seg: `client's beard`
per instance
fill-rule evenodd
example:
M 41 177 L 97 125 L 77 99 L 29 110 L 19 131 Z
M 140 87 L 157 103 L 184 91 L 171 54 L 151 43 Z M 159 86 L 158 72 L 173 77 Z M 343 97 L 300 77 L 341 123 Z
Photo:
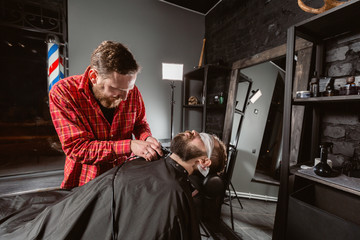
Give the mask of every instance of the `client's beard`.
M 179 156 L 183 161 L 187 161 L 191 159 L 206 155 L 206 153 L 198 148 L 198 147 L 191 145 L 190 142 L 193 139 L 188 139 L 186 138 L 182 135 L 178 135 L 173 138 L 173 139 L 171 143 L 171 147 L 170 148 L 171 152 Z

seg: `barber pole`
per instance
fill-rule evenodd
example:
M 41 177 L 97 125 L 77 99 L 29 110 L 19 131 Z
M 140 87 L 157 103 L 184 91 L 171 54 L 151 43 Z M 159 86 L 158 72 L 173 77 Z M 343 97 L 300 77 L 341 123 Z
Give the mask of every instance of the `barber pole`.
M 64 77 L 64 57 L 60 55 L 60 59 L 59 57 L 60 61 L 60 79 L 63 79 Z
M 59 44 L 54 39 L 50 39 L 47 44 L 48 46 L 48 91 L 50 91 L 53 85 L 57 82 L 62 78 L 64 77 L 64 73 L 63 60 L 60 56 L 59 51 Z

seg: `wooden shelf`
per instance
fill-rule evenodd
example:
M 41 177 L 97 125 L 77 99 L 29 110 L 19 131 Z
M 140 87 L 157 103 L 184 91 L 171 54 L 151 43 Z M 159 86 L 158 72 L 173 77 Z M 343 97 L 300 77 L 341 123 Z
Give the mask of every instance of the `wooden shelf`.
M 202 108 L 205 106 L 203 104 L 191 105 L 186 104 L 182 106 L 185 108 L 190 108 L 188 109 L 195 108 Z
M 360 0 L 353 0 L 345 3 L 339 6 L 329 10 L 322 14 L 320 14 L 294 25 L 297 31 L 298 35 L 307 39 L 310 38 L 314 38 L 320 40 L 324 40 L 332 38 L 350 32 L 355 32 L 360 31 L 360 24 L 355 24 L 355 23 L 359 17 L 360 9 Z
M 205 107 L 208 109 L 209 109 L 221 110 L 219 109 L 224 110 L 226 109 L 226 104 L 209 104 Z
M 222 92 L 227 96 L 228 88 L 227 82 L 229 79 L 231 69 L 224 66 L 208 64 L 184 74 L 182 108 L 182 130 L 184 131 L 188 129 L 195 129 L 202 132 L 210 132 L 215 133 L 220 132 L 218 128 L 223 128 L 224 123 L 219 120 L 219 124 L 216 125 L 212 124 L 208 124 L 208 112 L 213 115 L 215 114 L 222 115 L 226 109 L 226 104 L 212 104 L 212 101 L 208 102 L 212 95 Z M 196 96 L 201 101 L 197 101 L 204 104 L 189 105 L 188 99 L 192 96 Z M 217 85 L 215 84 L 219 81 L 221 84 Z M 225 98 L 223 103 L 227 102 Z
M 352 101 L 350 102 L 356 101 L 360 101 L 360 95 L 344 95 L 342 96 L 337 96 L 319 97 L 312 97 L 308 98 L 298 99 L 297 98 L 293 99 L 294 103 L 314 103 L 339 102 L 343 102 Z
M 305 169 L 299 170 L 294 174 L 296 175 L 310 180 L 319 183 L 347 192 L 360 196 L 360 178 L 349 177 L 343 174 L 338 175 L 340 176 L 334 177 L 330 177 L 328 178 L 319 176 L 315 174 L 313 168 L 309 169 Z
M 11 127 L 30 127 L 47 126 L 53 126 L 53 124 L 51 120 L 39 120 L 41 121 L 27 122 L 0 122 L 0 127 L 8 128 Z
M 42 140 L 50 140 L 48 139 L 54 140 L 58 139 L 58 136 L 56 135 L 28 135 L 24 136 L 0 136 L 0 142 L 4 142 L 7 143 L 10 141 L 25 141 Z

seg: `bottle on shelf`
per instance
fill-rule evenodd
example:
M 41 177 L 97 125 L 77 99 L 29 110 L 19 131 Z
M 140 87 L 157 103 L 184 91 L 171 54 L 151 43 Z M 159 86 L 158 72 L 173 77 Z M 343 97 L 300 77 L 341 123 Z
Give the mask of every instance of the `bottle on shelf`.
M 342 87 L 340 87 L 340 91 L 339 94 L 342 95 L 357 95 L 358 93 L 358 88 L 355 83 L 355 77 L 353 76 L 351 76 L 346 78 L 346 82 L 344 86 Z
M 311 97 L 318 97 L 319 93 L 319 80 L 317 76 L 316 72 L 315 70 L 314 75 L 311 79 L 310 84 L 310 89 Z
M 224 102 L 223 92 L 220 92 L 219 101 L 220 104 L 223 104 Z
M 332 176 L 334 172 L 328 164 L 327 162 L 328 154 L 329 149 L 331 152 L 333 145 L 334 144 L 330 142 L 326 142 L 321 144 L 320 145 L 320 161 L 314 168 L 314 172 L 318 175 L 324 177 L 328 177 Z

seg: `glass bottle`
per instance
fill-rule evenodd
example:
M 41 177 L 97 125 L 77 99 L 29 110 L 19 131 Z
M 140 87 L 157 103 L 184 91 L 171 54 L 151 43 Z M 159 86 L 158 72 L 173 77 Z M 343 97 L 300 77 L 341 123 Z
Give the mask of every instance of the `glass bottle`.
M 311 96 L 314 97 L 318 97 L 319 91 L 319 82 L 315 72 L 313 77 L 311 79 L 310 84 L 310 88 Z
M 224 102 L 223 92 L 220 92 L 219 101 L 220 104 L 223 104 Z

